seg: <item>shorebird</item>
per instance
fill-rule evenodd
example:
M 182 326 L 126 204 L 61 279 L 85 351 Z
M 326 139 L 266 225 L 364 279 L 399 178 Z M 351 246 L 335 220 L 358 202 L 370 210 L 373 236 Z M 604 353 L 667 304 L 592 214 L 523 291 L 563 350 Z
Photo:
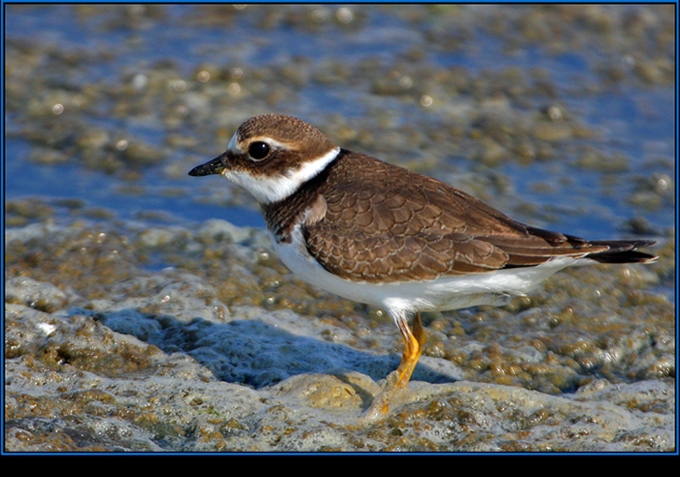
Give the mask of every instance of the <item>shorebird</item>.
M 254 117 L 244 122 L 233 135 L 224 153 L 188 172 L 192 176 L 219 174 L 249 191 L 260 205 L 275 249 L 288 268 L 310 284 L 346 298 L 380 307 L 391 316 L 403 337 L 404 350 L 398 369 L 389 375 L 384 389 L 365 413 L 367 419 L 385 415 L 395 391 L 406 387 L 423 349 L 426 338 L 419 312 L 451 310 L 481 305 L 504 305 L 514 296 L 523 295 L 556 272 L 568 266 L 590 263 L 650 263 L 656 256 L 637 250 L 654 244 L 649 240 L 586 240 L 571 235 L 545 230 L 518 222 L 470 195 L 443 182 L 338 146 L 318 129 L 299 119 L 287 115 L 268 114 Z M 407 322 L 411 316 L 413 320 L 412 330 Z

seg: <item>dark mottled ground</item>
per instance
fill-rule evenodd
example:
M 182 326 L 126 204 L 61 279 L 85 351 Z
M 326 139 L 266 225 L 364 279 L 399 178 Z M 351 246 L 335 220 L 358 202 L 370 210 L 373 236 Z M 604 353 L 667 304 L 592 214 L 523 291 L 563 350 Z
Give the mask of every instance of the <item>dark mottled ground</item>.
M 399 361 L 400 341 L 395 326 L 377 312 L 318 292 L 296 280 L 269 253 L 268 241 L 261 231 L 236 228 L 225 222 L 213 220 L 194 232 L 180 227 L 133 230 L 120 225 L 115 232 L 82 224 L 64 228 L 31 225 L 8 234 L 6 326 L 6 429 L 8 451 L 318 451 L 671 451 L 674 447 L 675 371 L 674 304 L 654 290 L 664 278 L 664 265 L 585 268 L 558 274 L 540 290 L 505 307 L 426 316 L 428 339 L 425 354 L 408 389 L 390 416 L 382 422 L 363 426 L 357 418 L 379 389 L 378 383 Z M 139 267 L 156 254 L 175 266 L 156 271 Z

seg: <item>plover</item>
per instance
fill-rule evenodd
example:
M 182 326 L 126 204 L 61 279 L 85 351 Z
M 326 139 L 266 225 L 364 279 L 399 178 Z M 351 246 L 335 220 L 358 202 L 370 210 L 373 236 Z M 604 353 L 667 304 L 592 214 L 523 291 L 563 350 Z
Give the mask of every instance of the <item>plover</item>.
M 647 263 L 656 260 L 656 256 L 636 250 L 654 244 L 649 240 L 587 240 L 522 224 L 466 193 L 440 181 L 335 145 L 320 130 L 297 118 L 278 114 L 266 114 L 244 121 L 230 140 L 226 152 L 188 172 L 192 176 L 219 174 L 248 190 L 260 205 L 275 249 L 288 268 L 310 284 L 346 298 L 382 308 L 391 316 L 403 337 L 404 351 L 398 369 L 389 375 L 384 389 L 365 414 L 369 419 L 386 413 L 394 391 L 406 387 L 423 349 L 425 338 L 419 312 L 452 310 L 480 305 L 504 305 L 514 296 L 522 295 L 559 270 L 572 265 L 591 263 Z M 413 320 L 412 330 L 407 323 L 411 316 Z

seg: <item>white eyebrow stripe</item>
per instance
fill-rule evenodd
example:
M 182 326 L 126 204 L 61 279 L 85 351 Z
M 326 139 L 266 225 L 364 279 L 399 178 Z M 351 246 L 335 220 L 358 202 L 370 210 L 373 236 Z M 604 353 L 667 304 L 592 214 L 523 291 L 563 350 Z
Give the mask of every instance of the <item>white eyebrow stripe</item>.
M 267 143 L 269 145 L 279 149 L 292 150 L 291 144 L 280 142 L 272 138 L 265 136 L 256 136 L 258 137 L 253 137 L 249 139 L 249 144 L 251 144 L 258 141 Z
M 258 141 L 264 142 L 273 147 L 278 149 L 287 150 L 292 150 L 293 148 L 290 143 L 285 143 L 281 142 L 269 137 L 265 136 L 257 136 L 249 139 L 248 145 Z M 228 144 L 227 149 L 233 152 L 238 153 L 242 153 L 247 152 L 239 147 L 238 132 L 237 130 L 231 138 Z

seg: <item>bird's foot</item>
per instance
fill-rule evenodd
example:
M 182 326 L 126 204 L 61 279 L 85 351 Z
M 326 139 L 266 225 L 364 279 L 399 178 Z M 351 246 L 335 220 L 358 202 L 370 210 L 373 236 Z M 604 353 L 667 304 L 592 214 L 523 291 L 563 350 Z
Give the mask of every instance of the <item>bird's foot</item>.
M 388 415 L 389 411 L 389 406 L 395 394 L 403 388 L 400 384 L 402 380 L 401 374 L 397 369 L 387 376 L 386 380 L 386 384 L 382 391 L 375 397 L 370 407 L 363 412 L 360 417 L 360 421 L 365 424 L 369 424 L 382 419 Z

